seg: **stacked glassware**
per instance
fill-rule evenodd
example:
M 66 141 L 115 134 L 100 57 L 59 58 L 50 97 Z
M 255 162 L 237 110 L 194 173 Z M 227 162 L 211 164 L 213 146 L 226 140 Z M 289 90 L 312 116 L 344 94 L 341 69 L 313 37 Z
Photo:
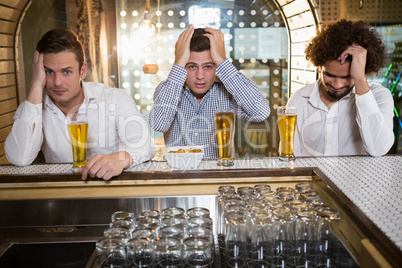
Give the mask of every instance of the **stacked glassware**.
M 197 207 L 191 208 L 186 211 L 182 208 L 178 207 L 169 207 L 164 209 L 160 212 L 156 210 L 150 210 L 142 211 L 136 219 L 133 213 L 125 211 L 117 211 L 111 215 L 110 227 L 104 231 L 104 237 L 98 240 L 96 247 L 97 253 L 97 267 L 104 267 L 213 267 L 214 259 L 214 247 L 213 222 L 208 209 L 201 207 Z
M 221 267 L 341 267 L 357 267 L 355 262 L 339 240 L 335 238 L 331 229 L 331 224 L 340 220 L 338 211 L 323 204 L 322 197 L 315 192 L 311 183 L 297 183 L 294 188 L 288 187 L 280 187 L 273 191 L 269 185 L 262 184 L 251 187 L 241 187 L 237 188 L 227 185 L 218 188 L 218 236 L 219 250 L 221 254 Z

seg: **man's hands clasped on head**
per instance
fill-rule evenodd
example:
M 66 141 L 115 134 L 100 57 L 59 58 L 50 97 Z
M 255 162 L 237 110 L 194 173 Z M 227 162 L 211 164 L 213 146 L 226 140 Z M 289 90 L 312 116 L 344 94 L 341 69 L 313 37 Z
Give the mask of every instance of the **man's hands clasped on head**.
M 203 35 L 208 38 L 210 41 L 210 49 L 211 57 L 216 66 L 217 66 L 223 61 L 226 59 L 226 52 L 225 48 L 224 35 L 221 31 L 208 27 L 206 27 L 205 30 L 207 33 Z
M 224 38 L 224 34 L 220 31 L 216 29 L 210 27 L 206 27 L 204 36 L 208 38 L 210 42 L 210 51 L 211 57 L 215 65 L 217 66 L 226 59 L 226 54 Z M 195 30 L 194 26 L 191 24 L 185 31 L 181 33 L 175 45 L 175 63 L 183 67 L 185 67 L 188 62 L 190 58 L 191 51 L 190 50 L 190 44 Z
M 183 67 L 186 65 L 190 57 L 190 43 L 194 32 L 194 28 L 192 24 L 190 24 L 190 26 L 185 31 L 181 33 L 175 45 L 175 63 Z

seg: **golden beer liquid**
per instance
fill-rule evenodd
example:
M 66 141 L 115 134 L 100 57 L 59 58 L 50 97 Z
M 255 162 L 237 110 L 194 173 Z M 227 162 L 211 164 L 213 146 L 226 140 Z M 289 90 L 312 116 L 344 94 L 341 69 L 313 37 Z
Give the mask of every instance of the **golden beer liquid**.
M 78 122 L 73 124 L 69 124 L 68 127 L 70 138 L 72 144 L 73 154 L 73 167 L 81 167 L 85 165 L 87 161 L 86 156 L 86 145 L 87 141 L 88 123 L 82 123 Z
M 278 124 L 280 136 L 281 145 L 280 150 L 280 156 L 283 157 L 293 157 L 294 155 L 294 136 L 296 123 L 297 119 L 297 115 L 295 114 L 288 114 L 286 115 L 278 115 Z
M 233 160 L 233 156 L 232 151 L 233 146 L 232 141 L 233 143 L 234 125 L 234 113 L 215 113 L 215 124 L 216 128 L 219 147 L 219 159 L 221 162 Z

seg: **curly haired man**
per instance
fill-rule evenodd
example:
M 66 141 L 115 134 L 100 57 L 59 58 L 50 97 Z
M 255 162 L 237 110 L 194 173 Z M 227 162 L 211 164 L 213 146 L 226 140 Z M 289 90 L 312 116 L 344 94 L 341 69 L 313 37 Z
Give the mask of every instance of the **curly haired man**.
M 295 92 L 288 102 L 288 106 L 296 106 L 298 114 L 295 138 L 295 155 L 302 156 L 322 156 L 363 155 L 380 156 L 386 154 L 392 146 L 394 141 L 393 126 L 393 110 L 394 104 L 392 96 L 388 89 L 375 82 L 367 81 L 366 75 L 377 73 L 384 63 L 386 49 L 379 35 L 367 22 L 357 21 L 339 20 L 323 25 L 306 49 L 306 59 L 319 68 L 320 78 L 314 83 L 306 86 Z

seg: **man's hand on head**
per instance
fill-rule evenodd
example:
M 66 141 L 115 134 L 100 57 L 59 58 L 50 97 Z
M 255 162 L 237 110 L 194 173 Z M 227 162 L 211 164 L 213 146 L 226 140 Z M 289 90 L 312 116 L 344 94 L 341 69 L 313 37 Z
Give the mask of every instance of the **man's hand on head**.
M 43 61 L 44 59 L 44 54 L 40 53 L 37 51 L 34 52 L 34 61 L 32 67 L 32 75 L 30 89 L 26 100 L 33 104 L 37 104 L 42 103 L 44 87 L 46 86 L 46 74 Z
M 370 90 L 367 81 L 365 71 L 367 56 L 367 50 L 358 44 L 354 43 L 354 44 L 350 46 L 343 52 L 341 54 L 338 58 L 340 64 L 344 64 L 349 56 L 352 58 L 350 66 L 350 77 L 354 80 L 356 93 L 358 95 L 362 95 L 366 93 Z
M 344 64 L 346 60 L 349 56 L 352 58 L 350 71 L 351 73 L 350 74 L 353 79 L 360 79 L 364 77 L 365 77 L 365 69 L 367 57 L 367 53 L 366 49 L 359 45 L 354 43 L 354 44 L 350 46 L 343 52 L 341 54 L 338 58 L 340 62 L 340 64 Z
M 194 31 L 194 27 L 191 23 L 188 28 L 183 32 L 180 35 L 175 45 L 175 63 L 183 67 L 186 65 L 190 57 L 190 44 Z
M 224 38 L 224 34 L 220 31 L 216 29 L 210 27 L 206 27 L 205 30 L 207 33 L 203 35 L 208 38 L 210 41 L 210 49 L 211 57 L 216 66 L 217 66 L 226 59 L 226 54 Z
M 98 154 L 91 158 L 84 167 L 80 169 L 81 176 L 83 180 L 86 180 L 88 176 L 91 178 L 101 178 L 104 180 L 110 180 L 112 177 L 120 175 L 124 169 L 130 167 L 132 163 L 132 159 L 128 152 L 121 151 L 112 154 L 106 155 Z

